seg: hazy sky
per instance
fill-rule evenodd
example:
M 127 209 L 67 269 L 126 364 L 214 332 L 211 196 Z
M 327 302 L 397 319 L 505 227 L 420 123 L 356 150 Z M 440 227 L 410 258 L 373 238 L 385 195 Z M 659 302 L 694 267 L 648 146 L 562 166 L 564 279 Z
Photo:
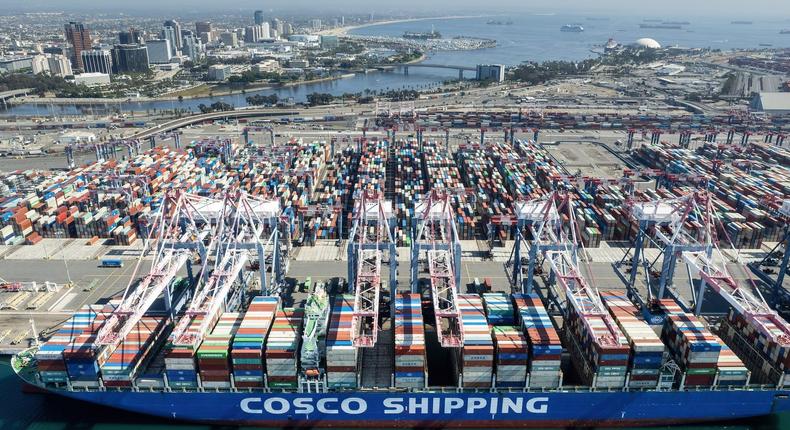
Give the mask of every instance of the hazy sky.
M 790 0 L 658 0 L 650 2 L 642 0 L 423 0 L 264 0 L 130 0 L 111 1 L 105 0 L 0 0 L 0 6 L 28 10 L 66 10 L 89 9 L 97 11 L 117 11 L 125 9 L 137 11 L 176 10 L 195 12 L 224 10 L 230 13 L 240 10 L 259 9 L 288 12 L 333 11 L 337 13 L 368 13 L 372 11 L 407 14 L 410 10 L 435 13 L 472 12 L 498 14 L 538 12 L 555 12 L 602 13 L 635 16 L 655 15 L 665 17 L 699 16 L 707 14 L 733 17 L 754 18 L 762 17 L 790 22 Z

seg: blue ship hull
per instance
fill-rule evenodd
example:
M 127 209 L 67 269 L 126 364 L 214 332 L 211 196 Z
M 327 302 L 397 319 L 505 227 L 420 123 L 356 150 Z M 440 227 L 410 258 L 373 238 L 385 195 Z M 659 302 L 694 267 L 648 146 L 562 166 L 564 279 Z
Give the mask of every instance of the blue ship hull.
M 790 410 L 789 392 L 765 390 L 745 391 L 615 392 L 447 393 L 382 393 L 360 392 L 322 393 L 156 392 L 86 392 L 48 389 L 48 391 L 79 400 L 153 416 L 201 423 L 268 426 L 381 427 L 425 426 L 432 427 L 536 427 L 582 425 L 627 426 L 721 421 L 757 417 Z

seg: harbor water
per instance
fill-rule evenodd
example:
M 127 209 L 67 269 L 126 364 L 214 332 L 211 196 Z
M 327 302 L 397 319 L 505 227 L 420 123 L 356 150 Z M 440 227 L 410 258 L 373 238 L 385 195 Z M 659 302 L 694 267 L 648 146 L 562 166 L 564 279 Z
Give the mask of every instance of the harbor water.
M 489 25 L 490 17 L 451 19 L 437 19 L 386 24 L 359 28 L 352 31 L 351 35 L 384 36 L 400 37 L 406 31 L 425 31 L 432 26 L 446 38 L 460 36 L 497 39 L 497 47 L 470 51 L 452 51 L 430 52 L 425 63 L 474 67 L 478 64 L 499 64 L 516 65 L 524 61 L 579 60 L 595 56 L 595 50 L 612 38 L 623 44 L 629 44 L 643 37 L 654 38 L 664 46 L 723 49 L 771 47 L 778 48 L 790 46 L 790 35 L 780 34 L 780 30 L 787 27 L 787 22 L 781 19 L 770 21 L 756 21 L 751 25 L 732 25 L 726 17 L 694 17 L 681 29 L 640 29 L 644 16 L 595 16 L 552 14 L 526 14 L 507 17 L 513 25 Z M 282 99 L 291 97 L 298 102 L 306 100 L 308 94 L 318 92 L 339 95 L 346 93 L 362 93 L 366 90 L 384 91 L 394 89 L 423 89 L 441 84 L 445 80 L 457 78 L 457 70 L 449 69 L 411 68 L 408 75 L 401 70 L 365 73 L 335 80 L 294 86 L 250 91 L 228 95 L 177 100 L 88 104 L 34 104 L 16 105 L 7 110 L 0 110 L 0 116 L 17 115 L 52 115 L 99 114 L 109 111 L 145 111 L 183 109 L 197 112 L 200 104 L 209 104 L 220 101 L 239 107 L 246 106 L 246 96 L 276 94 Z M 559 27 L 569 23 L 579 23 L 585 28 L 584 32 L 561 32 Z

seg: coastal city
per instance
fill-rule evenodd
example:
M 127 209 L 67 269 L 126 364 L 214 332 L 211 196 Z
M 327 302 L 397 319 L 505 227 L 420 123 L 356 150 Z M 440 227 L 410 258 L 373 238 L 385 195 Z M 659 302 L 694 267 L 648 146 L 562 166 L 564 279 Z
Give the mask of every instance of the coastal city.
M 706 13 L 696 0 L 630 16 L 607 12 L 618 0 L 569 9 L 536 1 L 534 10 L 498 0 L 489 8 L 454 5 L 394 10 L 380 2 L 343 1 L 330 10 L 303 2 L 260 4 L 244 0 L 226 10 L 206 4 L 114 6 L 83 0 L 67 7 L 48 0 L 0 13 L 0 370 L 0 388 L 18 410 L 0 410 L 0 422 L 24 428 L 51 421 L 69 425 L 211 426 L 425 428 L 583 427 L 709 424 L 785 429 L 790 423 L 790 170 L 790 20 L 759 14 Z M 778 16 L 790 16 L 788 5 L 770 4 Z

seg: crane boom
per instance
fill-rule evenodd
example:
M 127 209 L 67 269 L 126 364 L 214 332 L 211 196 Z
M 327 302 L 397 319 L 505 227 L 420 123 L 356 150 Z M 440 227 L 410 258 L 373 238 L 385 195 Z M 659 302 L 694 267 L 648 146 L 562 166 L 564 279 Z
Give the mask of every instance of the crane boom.
M 134 276 L 126 288 L 121 302 L 99 331 L 94 346 L 107 346 L 108 351 L 113 350 L 133 329 L 137 323 L 163 293 L 169 294 L 168 289 L 182 268 L 188 263 L 193 252 L 197 250 L 201 253 L 201 257 L 205 262 L 205 249 L 203 242 L 212 232 L 212 225 L 218 220 L 217 205 L 221 201 L 179 192 L 171 192 L 165 197 L 161 208 L 155 218 L 154 223 L 137 263 L 135 275 L 139 269 L 143 257 L 153 242 L 156 241 L 156 251 L 150 272 L 133 288 Z

